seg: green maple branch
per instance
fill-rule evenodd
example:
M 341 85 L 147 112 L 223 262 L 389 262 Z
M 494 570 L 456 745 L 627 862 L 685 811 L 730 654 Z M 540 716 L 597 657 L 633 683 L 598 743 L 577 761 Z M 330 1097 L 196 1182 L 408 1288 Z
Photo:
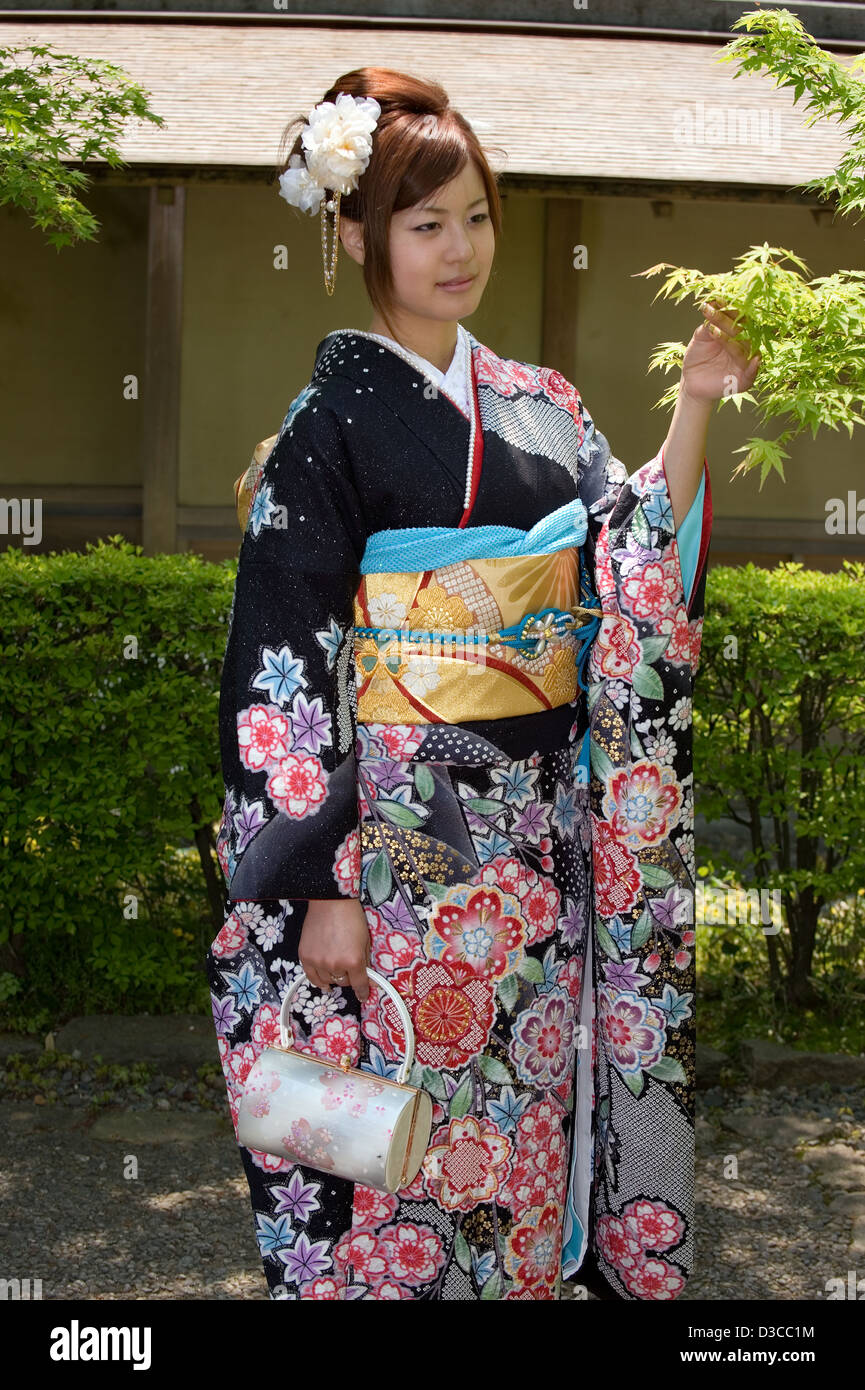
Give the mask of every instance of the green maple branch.
M 861 410 L 865 405 L 865 271 L 844 270 L 811 280 L 798 273 L 809 269 L 795 253 L 763 243 L 738 257 L 731 272 L 712 274 L 662 263 L 639 273 L 647 278 L 668 269 L 670 273 L 656 294 L 678 301 L 688 298 L 696 305 L 713 298 L 740 315 L 741 330 L 752 352 L 760 352 L 761 367 L 751 391 L 737 392 L 732 378 L 728 394 L 719 401 L 719 408 L 730 399 L 739 411 L 745 399 L 757 407 L 762 425 L 771 419 L 790 420 L 790 426 L 774 439 L 753 438 L 737 452 L 747 455 L 732 476 L 760 467 L 760 488 L 771 470 L 776 470 L 785 482 L 783 459 L 789 457 L 785 445 L 808 428 L 814 438 L 820 425 L 836 430 L 843 426 L 851 436 L 855 424 L 865 424 Z M 686 344 L 670 341 L 658 345 L 650 361 L 650 369 L 681 367 Z M 655 403 L 655 409 L 675 403 L 678 391 L 678 382 Z
M 806 95 L 805 109 L 811 111 L 804 124 L 810 128 L 817 120 L 836 118 L 851 142 L 835 170 L 798 186 L 804 190 L 818 192 L 825 200 L 837 195 L 837 211 L 842 214 L 865 211 L 865 80 L 865 53 L 844 64 L 819 46 L 794 13 L 784 9 L 746 11 L 730 28 L 749 31 L 730 42 L 716 56 L 716 61 L 737 64 L 734 80 L 747 72 L 760 72 L 774 78 L 775 88 L 792 88 L 796 105 Z
M 0 205 L 9 203 L 28 212 L 34 224 L 47 233 L 47 240 L 58 249 L 74 240 L 93 240 L 100 225 L 76 195 L 91 183 L 86 173 L 69 165 L 99 158 L 114 168 L 124 163 L 115 144 L 127 120 L 132 117 L 162 126 L 165 120 L 149 108 L 146 91 L 114 63 L 55 52 L 50 44 L 0 47 Z
M 776 418 L 789 426 L 773 439 L 753 437 L 738 452 L 746 455 L 732 476 L 760 467 L 760 489 L 771 470 L 785 480 L 783 460 L 790 457 L 785 446 L 809 428 L 814 438 L 820 427 L 852 429 L 865 421 L 860 411 L 865 403 L 865 271 L 841 270 L 832 275 L 810 279 L 807 264 L 792 251 L 764 244 L 752 247 L 734 262 L 734 270 L 714 275 L 664 262 L 638 273 L 647 277 L 669 271 L 657 295 L 679 301 L 690 298 L 695 307 L 711 298 L 736 313 L 751 353 L 760 352 L 761 366 L 752 391 L 736 392 L 734 379 L 718 408 L 730 398 L 738 410 L 746 399 L 758 409 L 761 425 Z M 862 213 L 865 202 L 865 53 L 846 66 L 818 46 L 794 13 L 783 9 L 747 11 L 731 27 L 749 32 L 729 42 L 716 60 L 738 64 L 734 79 L 746 72 L 763 72 L 775 78 L 775 86 L 793 89 L 794 104 L 807 95 L 808 127 L 820 119 L 838 118 L 851 142 L 834 172 L 799 186 L 835 200 L 838 214 Z M 686 347 L 681 341 L 657 344 L 648 369 L 681 367 Z M 679 390 L 676 384 L 656 402 L 654 409 L 674 404 Z

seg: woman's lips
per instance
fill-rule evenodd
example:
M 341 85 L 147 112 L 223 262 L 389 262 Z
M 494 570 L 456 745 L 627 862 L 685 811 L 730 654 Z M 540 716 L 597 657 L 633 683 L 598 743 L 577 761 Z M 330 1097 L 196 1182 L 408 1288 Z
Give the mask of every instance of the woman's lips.
M 445 282 L 439 282 L 439 287 L 449 290 L 461 290 L 466 288 L 474 282 L 475 276 L 465 277 L 461 280 Z

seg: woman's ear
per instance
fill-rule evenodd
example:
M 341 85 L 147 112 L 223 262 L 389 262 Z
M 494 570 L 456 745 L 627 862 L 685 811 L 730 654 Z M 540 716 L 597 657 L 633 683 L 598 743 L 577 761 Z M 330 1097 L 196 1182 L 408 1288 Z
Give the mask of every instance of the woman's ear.
M 348 253 L 359 265 L 363 265 L 364 261 L 363 232 L 362 224 L 358 221 L 354 221 L 345 217 L 341 213 L 340 218 L 339 232 L 340 240 Z

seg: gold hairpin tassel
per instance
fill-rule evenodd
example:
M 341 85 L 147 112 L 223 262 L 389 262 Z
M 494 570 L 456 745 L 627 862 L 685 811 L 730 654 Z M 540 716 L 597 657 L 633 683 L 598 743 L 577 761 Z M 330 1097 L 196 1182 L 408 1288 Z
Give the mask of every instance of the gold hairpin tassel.
M 335 281 L 339 241 L 339 225 L 341 192 L 336 191 L 331 199 L 323 199 L 320 205 L 321 223 L 321 234 L 324 276 L 326 290 L 329 296 L 333 296 Z M 330 254 L 330 261 L 328 265 L 327 236 L 327 211 L 334 211 L 333 242 Z

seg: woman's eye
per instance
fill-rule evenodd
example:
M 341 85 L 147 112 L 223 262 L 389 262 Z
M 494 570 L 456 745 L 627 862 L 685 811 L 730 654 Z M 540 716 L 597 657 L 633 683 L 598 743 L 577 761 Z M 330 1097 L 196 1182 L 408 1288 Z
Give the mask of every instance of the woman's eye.
M 439 222 L 430 222 L 417 226 L 414 230 L 423 231 L 429 228 L 440 226 Z M 483 220 L 488 219 L 489 215 L 488 213 L 480 213 L 472 216 L 471 221 L 475 222 L 479 219 Z

